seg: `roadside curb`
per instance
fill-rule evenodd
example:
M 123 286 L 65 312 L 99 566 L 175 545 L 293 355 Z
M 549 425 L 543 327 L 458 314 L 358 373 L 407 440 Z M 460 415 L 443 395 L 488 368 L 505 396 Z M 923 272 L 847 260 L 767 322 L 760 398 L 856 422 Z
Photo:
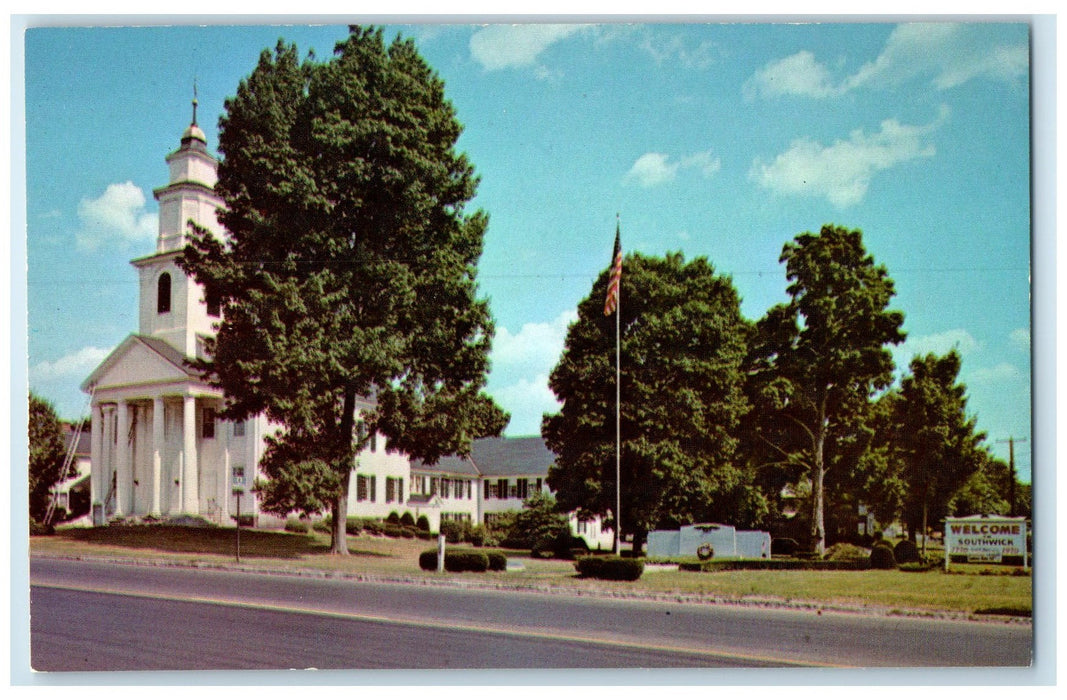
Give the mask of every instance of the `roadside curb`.
M 593 588 L 573 589 L 559 586 L 475 581 L 425 577 L 399 576 L 323 571 L 302 568 L 276 569 L 233 563 L 187 562 L 158 559 L 132 559 L 119 557 L 49 554 L 31 554 L 30 559 L 41 559 L 116 564 L 160 568 L 177 568 L 330 580 L 344 580 L 369 583 L 554 595 L 660 603 L 770 609 L 802 612 L 873 616 L 975 622 L 979 623 L 1032 625 L 1032 618 L 1001 615 L 980 615 L 962 612 L 891 608 L 760 598 L 739 599 L 713 595 L 619 591 Z

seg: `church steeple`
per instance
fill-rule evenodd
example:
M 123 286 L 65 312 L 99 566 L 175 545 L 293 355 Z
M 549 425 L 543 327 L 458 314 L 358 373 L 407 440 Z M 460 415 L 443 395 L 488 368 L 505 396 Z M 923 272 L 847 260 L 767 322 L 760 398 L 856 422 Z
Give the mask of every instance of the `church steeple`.
M 192 120 L 189 126 L 183 134 L 181 141 L 181 150 L 186 150 L 190 149 L 204 151 L 206 152 L 206 137 L 198 125 L 197 120 L 197 110 L 198 104 L 196 83 L 194 79 L 194 86 L 193 90 L 194 94 L 192 101 Z

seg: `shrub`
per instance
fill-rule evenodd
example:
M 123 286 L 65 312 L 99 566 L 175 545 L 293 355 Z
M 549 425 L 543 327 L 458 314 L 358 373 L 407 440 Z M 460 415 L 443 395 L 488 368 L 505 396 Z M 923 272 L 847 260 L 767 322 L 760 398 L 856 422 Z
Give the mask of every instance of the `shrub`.
M 643 559 L 612 556 L 603 557 L 599 556 L 587 556 L 578 558 L 575 563 L 575 568 L 582 577 L 605 580 L 632 581 L 639 579 L 643 572 L 644 564 Z
M 789 538 L 773 538 L 771 545 L 771 551 L 772 555 L 793 556 L 799 547 L 798 543 L 795 539 Z
M 392 511 L 384 521 L 389 524 L 397 525 L 401 524 L 399 515 L 396 511 Z
M 354 517 L 350 517 L 346 519 L 346 533 L 355 536 L 360 534 L 363 528 L 362 519 Z
M 430 526 L 428 518 L 424 515 L 420 515 L 417 520 L 415 525 L 418 530 L 424 532 L 430 532 Z
M 470 528 L 468 535 L 471 544 L 476 547 L 481 547 L 485 544 L 487 533 L 487 529 L 481 525 L 475 525 Z
M 485 552 L 488 559 L 490 571 L 506 571 L 507 565 L 507 558 L 502 552 L 494 551 Z
M 403 515 L 400 516 L 399 521 L 399 525 L 407 527 L 415 527 L 415 520 L 413 515 L 409 512 L 405 511 Z
M 465 529 L 461 523 L 453 521 L 442 521 L 440 525 L 440 533 L 446 537 L 446 541 L 450 543 L 457 543 L 462 541 Z
M 290 518 L 285 522 L 284 531 L 303 534 L 309 533 L 310 528 L 308 521 L 302 519 Z
M 55 535 L 55 530 L 51 524 L 46 525 L 31 518 L 29 522 L 29 534 L 32 536 L 40 536 Z
M 469 550 L 454 550 L 445 552 L 444 570 L 455 573 L 462 572 L 486 572 L 490 567 L 490 560 L 486 553 Z M 433 571 L 437 570 L 437 549 L 430 549 L 421 553 L 419 559 L 420 568 L 424 570 Z
M 371 534 L 379 535 L 384 534 L 383 524 L 372 520 L 364 520 L 362 523 L 362 529 Z
M 868 558 L 869 554 L 867 550 L 861 547 L 852 544 L 844 543 L 838 543 L 828 548 L 824 556 L 824 560 L 837 561 L 864 560 Z
M 403 536 L 403 528 L 396 524 L 386 522 L 382 526 L 382 534 L 386 535 L 386 536 L 395 538 Z
M 328 533 L 332 533 L 332 519 L 328 517 L 314 521 L 311 525 L 312 529 L 317 532 Z
M 895 569 L 897 565 L 892 548 L 879 544 L 874 547 L 871 551 L 869 562 L 872 569 Z
M 420 533 L 412 526 L 400 526 L 400 536 L 406 539 L 413 539 Z
M 920 553 L 918 548 L 914 542 L 910 540 L 901 540 L 893 549 L 895 560 L 899 563 L 912 563 L 921 561 Z

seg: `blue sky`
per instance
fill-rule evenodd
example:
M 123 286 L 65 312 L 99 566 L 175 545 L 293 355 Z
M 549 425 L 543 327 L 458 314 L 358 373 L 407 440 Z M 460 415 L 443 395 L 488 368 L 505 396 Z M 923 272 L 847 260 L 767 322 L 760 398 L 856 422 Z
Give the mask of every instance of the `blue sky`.
M 862 230 L 868 250 L 897 283 L 894 307 L 904 312 L 908 341 L 894 352 L 900 374 L 916 352 L 960 350 L 971 410 L 997 455 L 1008 456 L 1003 439 L 1030 435 L 1030 125 L 1028 27 L 1024 24 L 823 24 L 416 25 L 386 28 L 415 38 L 424 57 L 438 71 L 466 129 L 460 141 L 482 179 L 476 204 L 491 215 L 479 280 L 498 324 L 489 391 L 513 416 L 508 435 L 537 434 L 541 414 L 557 407 L 546 383 L 577 305 L 609 260 L 618 212 L 626 251 L 704 256 L 740 290 L 743 314 L 754 320 L 786 296 L 780 249 L 797 234 L 831 223 Z M 154 251 L 157 206 L 150 191 L 166 183 L 165 158 L 189 123 L 194 76 L 198 85 L 200 122 L 213 150 L 223 101 L 279 37 L 324 58 L 347 32 L 343 26 L 249 26 L 245 27 L 39 28 L 27 31 L 25 53 L 28 383 L 70 419 L 88 412 L 78 385 L 107 353 L 137 327 L 137 278 L 128 261 Z M 1015 447 L 1020 477 L 1029 481 L 1029 445 Z

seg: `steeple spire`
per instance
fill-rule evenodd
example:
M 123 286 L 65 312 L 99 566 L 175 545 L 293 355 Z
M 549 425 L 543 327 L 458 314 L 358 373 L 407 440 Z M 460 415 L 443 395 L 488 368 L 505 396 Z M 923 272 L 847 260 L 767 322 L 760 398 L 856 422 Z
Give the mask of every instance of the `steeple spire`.
M 192 102 L 192 119 L 191 126 L 197 126 L 197 108 L 198 104 L 197 93 L 197 81 L 195 77 L 194 78 L 193 90 L 194 94 Z

